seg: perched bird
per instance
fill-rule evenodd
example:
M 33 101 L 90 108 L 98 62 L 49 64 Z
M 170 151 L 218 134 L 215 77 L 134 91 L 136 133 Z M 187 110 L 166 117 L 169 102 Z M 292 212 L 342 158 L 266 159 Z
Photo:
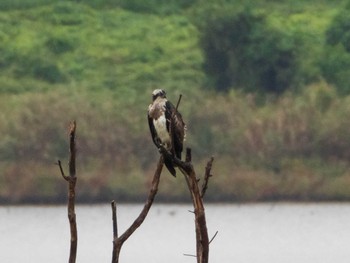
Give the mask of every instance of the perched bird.
M 150 130 L 154 144 L 155 144 L 159 149 L 161 145 L 173 155 L 179 159 L 181 159 L 181 155 L 183 148 L 183 142 L 185 138 L 185 134 L 186 126 L 183 120 L 181 115 L 170 101 L 167 100 L 165 91 L 161 89 L 155 89 L 152 94 L 152 98 L 153 102 L 149 105 L 148 112 L 148 119 Z M 164 163 L 167 168 L 172 175 L 176 177 L 176 173 L 173 162 L 171 158 L 165 158 Z

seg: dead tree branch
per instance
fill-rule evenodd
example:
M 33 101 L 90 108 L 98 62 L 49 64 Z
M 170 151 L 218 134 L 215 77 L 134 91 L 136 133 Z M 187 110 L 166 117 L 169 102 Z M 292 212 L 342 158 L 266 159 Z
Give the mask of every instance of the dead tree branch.
M 213 240 L 214 240 L 218 233 L 218 231 L 216 231 L 216 232 L 212 238 L 210 239 L 209 243 L 210 245 Z
M 147 200 L 142 210 L 139 215 L 132 224 L 122 235 L 118 237 L 116 220 L 117 220 L 116 214 L 116 210 L 117 209 L 113 210 L 113 203 L 112 201 L 113 225 L 114 232 L 113 243 L 113 248 L 112 263 L 119 263 L 119 257 L 121 249 L 124 243 L 134 232 L 143 222 L 147 215 L 152 205 L 158 190 L 158 187 L 163 166 L 163 156 L 161 156 L 158 162 L 157 168 L 153 176 L 151 188 L 149 192 Z
M 76 128 L 76 123 L 77 122 L 73 121 L 70 126 L 69 133 L 70 141 L 70 145 L 69 149 L 70 153 L 69 162 L 69 176 L 65 176 L 60 160 L 58 160 L 57 164 L 59 167 L 62 177 L 69 183 L 68 190 L 68 217 L 70 225 L 71 240 L 70 245 L 70 250 L 69 263 L 76 263 L 77 245 L 78 238 L 77 235 L 77 227 L 76 223 L 75 204 L 75 188 L 77 179 L 76 174 L 75 159 L 76 161 L 76 144 L 75 140 Z
M 179 105 L 181 101 L 182 95 L 181 93 L 179 96 L 179 98 L 176 105 L 176 110 L 178 110 Z
M 205 171 L 204 181 L 202 186 L 201 195 L 202 200 L 204 196 L 208 187 L 208 185 L 210 177 L 212 177 L 211 170 L 214 159 L 213 155 L 208 162 L 206 166 Z
M 196 253 L 197 263 L 208 263 L 209 257 L 209 241 L 207 227 L 206 222 L 205 211 L 202 198 L 203 192 L 199 190 L 198 181 L 194 168 L 192 164 L 192 160 L 191 149 L 189 148 L 186 149 L 186 157 L 184 162 L 175 157 L 163 147 L 161 145 L 160 152 L 168 158 L 172 158 L 174 163 L 180 170 L 184 176 L 190 192 L 194 208 L 195 220 L 196 244 Z M 213 158 L 207 163 L 207 173 L 210 174 Z M 207 182 L 205 187 L 207 188 Z M 209 174 L 207 177 L 210 178 Z M 210 179 L 205 179 L 208 181 Z
M 111 203 L 112 210 L 112 214 L 113 232 L 113 248 L 112 259 L 112 263 L 117 262 L 118 262 L 116 257 L 117 257 L 115 242 L 118 238 L 118 230 L 117 221 L 116 206 L 116 202 L 113 200 Z
M 180 171 L 184 174 L 191 196 L 194 208 L 195 219 L 196 241 L 196 247 L 197 263 L 208 263 L 209 255 L 209 241 L 207 227 L 206 222 L 205 211 L 200 191 L 199 192 L 198 182 L 195 171 L 191 162 L 192 157 L 191 156 L 191 150 L 187 147 L 186 156 L 186 163 L 179 162 L 179 167 Z

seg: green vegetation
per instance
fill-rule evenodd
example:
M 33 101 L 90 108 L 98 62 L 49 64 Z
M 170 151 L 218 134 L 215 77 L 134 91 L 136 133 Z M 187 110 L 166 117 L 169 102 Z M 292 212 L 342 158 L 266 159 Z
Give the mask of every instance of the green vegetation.
M 253 6 L 247 6 L 246 1 L 214 0 L 173 1 L 153 0 L 146 7 L 143 0 L 121 1 L 44 1 L 40 0 L 17 1 L 3 0 L 0 4 L 0 56 L 0 202 L 50 202 L 66 200 L 66 187 L 55 164 L 58 158 L 66 163 L 68 145 L 67 130 L 69 121 L 77 119 L 78 149 L 78 199 L 84 201 L 143 200 L 159 155 L 149 135 L 146 112 L 154 88 L 164 88 L 170 100 L 176 101 L 180 93 L 184 95 L 180 108 L 188 126 L 187 145 L 193 149 L 193 157 L 199 174 L 211 155 L 215 156 L 212 180 L 207 195 L 208 200 L 258 201 L 265 200 L 350 200 L 350 138 L 348 134 L 350 123 L 350 60 L 347 37 L 350 29 L 344 1 L 255 1 Z M 183 180 L 173 178 L 164 172 L 158 197 L 164 200 L 188 200 Z M 222 64 L 216 62 L 219 50 L 229 62 L 224 70 L 217 70 Z M 217 82 L 227 77 L 228 83 L 219 93 Z M 249 30 L 241 31 L 243 18 L 248 20 Z M 208 56 L 208 47 L 215 47 L 213 56 Z
M 329 82 L 334 84 L 338 89 L 339 93 L 344 94 L 350 94 L 350 88 L 349 84 L 350 78 L 350 35 L 350 23 L 349 25 L 350 17 L 349 13 L 350 9 L 350 1 L 334 18 L 331 23 L 326 32 L 326 44 L 324 55 L 321 61 L 321 68 L 324 76 Z
M 207 23 L 201 41 L 206 59 L 205 68 L 209 75 L 214 78 L 214 82 L 211 86 L 215 87 L 219 90 L 226 90 L 232 87 L 239 87 L 247 91 L 254 92 L 260 89 L 264 92 L 268 92 L 281 93 L 289 88 L 297 85 L 301 75 L 298 71 L 300 67 L 297 59 L 299 51 L 300 43 L 294 35 L 290 36 L 290 32 L 286 32 L 284 28 L 278 29 L 272 28 L 268 23 L 265 15 L 260 14 L 248 9 L 235 14 L 225 14 L 217 17 Z

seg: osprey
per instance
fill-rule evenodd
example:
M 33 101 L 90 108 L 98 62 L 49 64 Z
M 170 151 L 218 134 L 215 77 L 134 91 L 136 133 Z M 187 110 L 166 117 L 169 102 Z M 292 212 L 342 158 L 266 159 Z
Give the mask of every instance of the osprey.
M 155 144 L 159 149 L 161 145 L 173 155 L 179 159 L 181 159 L 181 155 L 183 148 L 183 143 L 185 136 L 185 131 L 186 127 L 181 115 L 170 101 L 167 100 L 165 91 L 160 89 L 155 89 L 152 94 L 152 98 L 153 102 L 149 105 L 148 112 L 148 119 L 150 130 L 154 144 Z M 171 158 L 165 158 L 164 163 L 167 168 L 172 175 L 176 177 L 176 172 Z

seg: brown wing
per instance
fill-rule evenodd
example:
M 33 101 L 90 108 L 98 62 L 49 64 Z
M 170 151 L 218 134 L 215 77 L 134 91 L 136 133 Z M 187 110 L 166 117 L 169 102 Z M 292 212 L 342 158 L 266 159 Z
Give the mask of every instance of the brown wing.
M 148 122 L 152 138 L 152 139 L 154 143 L 158 148 L 160 147 L 159 143 L 159 139 L 155 128 L 154 125 L 153 120 L 150 116 L 149 112 L 147 113 L 148 121 Z M 165 157 L 164 162 L 165 165 L 171 174 L 175 177 L 176 177 L 176 172 L 173 164 L 171 159 Z M 168 127 L 168 124 L 167 125 Z
M 148 119 L 148 122 L 152 138 L 153 141 L 156 146 L 159 147 L 158 143 L 159 143 L 158 137 L 153 123 L 153 119 L 150 116 L 148 111 L 147 115 Z
M 167 101 L 165 105 L 166 107 L 166 119 L 169 120 L 169 129 L 171 133 L 173 149 L 172 150 L 176 157 L 180 159 L 181 159 L 181 155 L 183 148 L 183 143 L 185 136 L 185 124 L 180 113 L 179 113 L 171 102 Z

